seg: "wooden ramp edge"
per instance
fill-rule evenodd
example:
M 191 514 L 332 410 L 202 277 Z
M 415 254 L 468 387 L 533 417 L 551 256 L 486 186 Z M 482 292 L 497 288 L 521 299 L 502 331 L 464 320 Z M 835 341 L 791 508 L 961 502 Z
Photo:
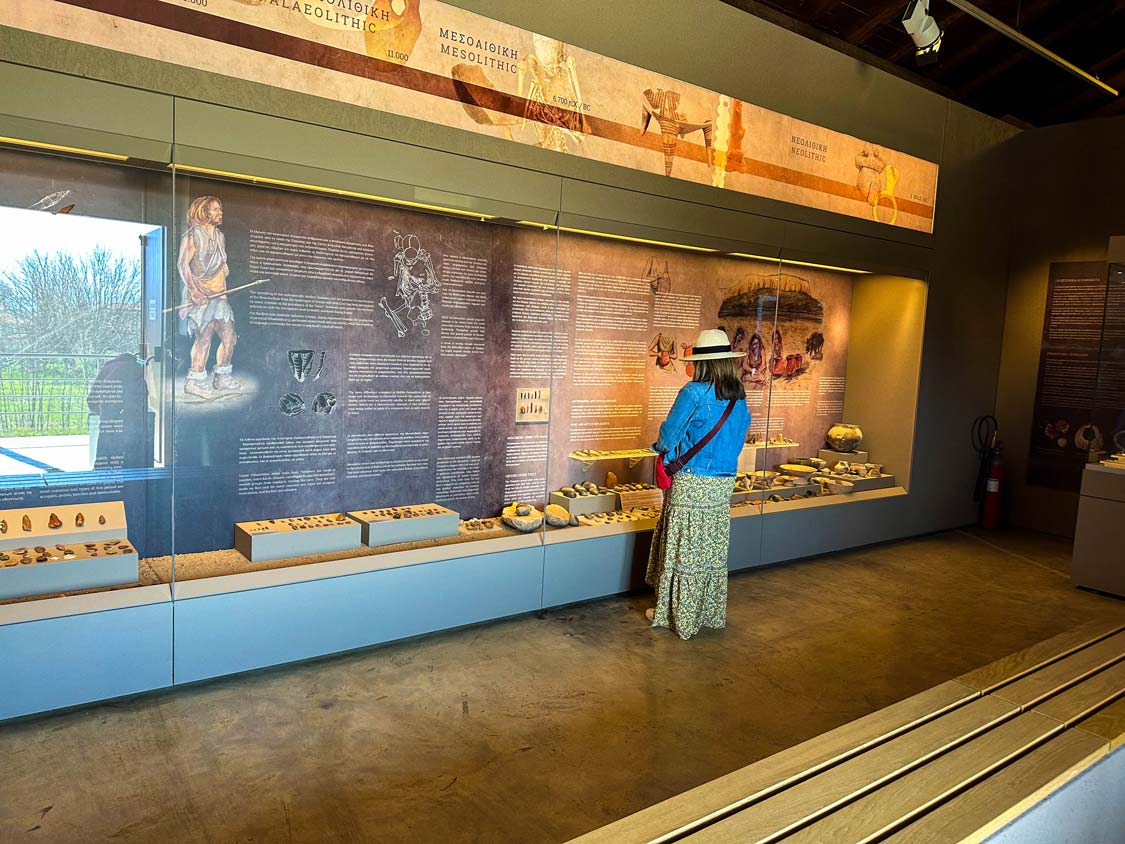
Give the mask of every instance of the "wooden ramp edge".
M 969 702 L 980 696 L 977 691 L 955 681 L 949 681 L 752 764 L 576 838 L 569 844 L 661 844 L 681 837 L 693 829 L 764 799 L 798 782 Z
M 577 838 L 569 844 L 776 844 L 790 844 L 977 841 L 1014 819 L 1111 750 L 1125 744 L 1125 624 L 1101 622 L 1083 625 L 667 800 Z

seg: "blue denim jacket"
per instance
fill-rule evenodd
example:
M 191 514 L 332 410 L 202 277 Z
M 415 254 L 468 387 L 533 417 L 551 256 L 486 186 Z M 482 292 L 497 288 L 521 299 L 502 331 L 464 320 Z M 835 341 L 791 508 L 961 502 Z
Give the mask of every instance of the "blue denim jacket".
M 690 381 L 680 391 L 665 421 L 660 427 L 654 450 L 664 454 L 666 461 L 670 461 L 687 451 L 713 428 L 729 402 L 716 398 L 712 384 Z M 739 400 L 722 428 L 685 466 L 684 470 L 696 475 L 711 476 L 731 476 L 736 474 L 738 461 L 750 422 L 750 414 L 745 400 Z

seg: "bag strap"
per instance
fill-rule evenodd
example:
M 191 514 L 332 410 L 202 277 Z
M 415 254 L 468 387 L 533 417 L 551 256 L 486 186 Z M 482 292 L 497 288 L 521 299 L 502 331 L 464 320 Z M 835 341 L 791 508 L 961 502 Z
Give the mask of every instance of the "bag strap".
M 731 399 L 723 413 L 713 428 L 700 440 L 682 455 L 670 463 L 667 468 L 674 472 L 678 471 L 698 453 L 715 436 L 725 423 L 731 414 L 737 402 L 737 399 Z

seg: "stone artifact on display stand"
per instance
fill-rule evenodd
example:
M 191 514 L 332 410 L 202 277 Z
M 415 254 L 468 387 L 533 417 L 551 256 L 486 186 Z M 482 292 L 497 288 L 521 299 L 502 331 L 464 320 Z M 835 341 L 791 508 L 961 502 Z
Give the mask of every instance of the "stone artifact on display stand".
M 545 515 L 548 525 L 555 527 L 563 527 L 573 524 L 577 524 L 577 517 L 571 515 L 569 511 L 565 508 L 555 504 L 548 504 L 545 509 Z
M 611 512 L 618 509 L 618 497 L 613 490 L 606 487 L 601 487 L 590 481 L 577 483 L 573 486 L 564 487 L 557 491 L 551 492 L 549 499 L 549 503 L 557 505 L 565 509 L 571 514 L 580 515 L 597 512 Z
M 827 444 L 831 449 L 841 452 L 853 452 L 862 441 L 863 433 L 858 425 L 840 422 L 833 425 L 829 428 L 826 437 Z
M 536 530 L 543 524 L 544 514 L 532 505 L 515 501 L 510 506 L 503 508 L 501 516 L 504 523 L 517 530 L 525 533 Z

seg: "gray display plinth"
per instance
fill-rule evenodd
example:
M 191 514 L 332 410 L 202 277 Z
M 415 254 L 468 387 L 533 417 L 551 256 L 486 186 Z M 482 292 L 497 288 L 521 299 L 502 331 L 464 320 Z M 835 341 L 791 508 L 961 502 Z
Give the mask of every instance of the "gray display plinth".
M 235 548 L 252 562 L 265 561 L 313 554 L 328 553 L 358 548 L 360 544 L 360 525 L 343 514 L 326 514 L 321 515 L 235 523 Z
M 560 492 L 551 492 L 549 503 L 558 505 L 564 508 L 573 515 L 584 515 L 593 513 L 610 512 L 616 511 L 618 507 L 618 497 L 615 493 L 582 496 L 571 498 L 564 495 Z
M 1125 540 L 1125 471 L 1093 464 L 1086 466 L 1083 475 L 1071 569 L 1072 581 L 1077 585 L 1125 597 Z
M 828 468 L 832 468 L 836 463 L 842 461 L 850 463 L 866 463 L 870 462 L 868 452 L 864 451 L 843 452 L 830 449 L 820 449 L 817 457 L 828 462 Z
M 372 547 L 457 536 L 460 528 L 460 518 L 457 512 L 436 504 L 349 512 L 347 515 L 360 524 L 362 544 Z
M 135 583 L 139 580 L 138 554 L 134 552 L 93 558 L 77 556 L 73 559 L 4 567 L 0 569 L 0 600 L 41 595 L 47 595 Z

